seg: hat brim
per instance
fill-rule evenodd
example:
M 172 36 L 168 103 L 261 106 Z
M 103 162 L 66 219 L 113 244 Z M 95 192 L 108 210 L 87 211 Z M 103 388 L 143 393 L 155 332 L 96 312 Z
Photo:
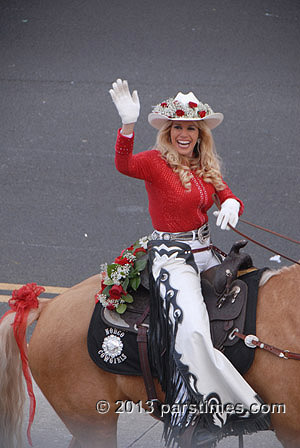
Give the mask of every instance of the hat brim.
M 166 122 L 171 121 L 205 121 L 207 125 L 210 129 L 213 129 L 217 127 L 223 121 L 224 117 L 225 116 L 221 113 L 214 113 L 208 116 L 201 118 L 180 117 L 176 118 L 169 118 L 162 115 L 161 114 L 152 112 L 148 116 L 148 121 L 151 126 L 159 130 Z

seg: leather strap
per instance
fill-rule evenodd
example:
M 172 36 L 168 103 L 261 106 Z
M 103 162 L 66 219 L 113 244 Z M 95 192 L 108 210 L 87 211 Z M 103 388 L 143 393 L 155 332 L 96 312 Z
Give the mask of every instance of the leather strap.
M 197 253 L 209 250 L 211 250 L 213 246 L 212 244 L 209 245 L 203 248 L 196 249 L 192 249 L 191 252 L 193 253 Z
M 236 332 L 233 334 L 243 340 L 248 347 L 249 341 L 254 346 L 258 348 L 260 348 L 269 352 L 281 358 L 285 359 L 289 359 L 300 360 L 300 353 L 295 353 L 288 350 L 283 350 L 271 345 L 265 343 L 261 341 L 255 336 L 256 339 L 253 338 L 253 335 L 248 335 L 248 336 L 238 332 Z M 245 342 L 246 338 L 248 338 L 248 343 Z
M 143 324 L 144 321 L 148 315 L 150 311 L 150 305 L 148 305 L 145 309 L 143 313 L 140 318 L 136 321 L 136 326 L 138 327 Z
M 161 417 L 160 407 L 160 403 L 157 396 L 155 385 L 153 379 L 148 356 L 148 338 L 147 334 L 148 330 L 148 325 L 142 324 L 149 312 L 150 308 L 149 305 L 145 310 L 143 314 L 136 324 L 138 328 L 137 340 L 138 346 L 139 356 L 141 368 L 142 372 L 147 395 L 148 400 L 152 402 L 153 411 L 153 415 L 158 419 L 163 420 Z
M 280 238 L 285 239 L 296 244 L 299 244 L 300 246 L 300 241 L 296 240 L 281 234 L 261 226 L 240 218 L 240 221 L 248 225 L 253 227 L 271 234 L 279 237 Z
M 193 253 L 197 253 L 209 250 L 213 250 L 212 249 L 220 254 L 224 257 L 226 258 L 227 256 L 227 254 L 220 249 L 215 246 L 212 244 L 209 245 L 203 248 L 196 249 L 192 249 L 191 252 Z
M 146 389 L 148 400 L 152 400 L 157 398 L 156 392 L 153 380 L 151 371 L 148 356 L 147 345 L 147 327 L 143 326 L 139 326 L 138 329 L 137 341 L 138 343 L 139 355 L 142 371 Z

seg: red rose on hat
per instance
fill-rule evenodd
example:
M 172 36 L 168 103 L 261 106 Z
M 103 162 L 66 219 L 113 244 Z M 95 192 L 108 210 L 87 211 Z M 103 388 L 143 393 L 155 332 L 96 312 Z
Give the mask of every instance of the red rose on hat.
M 206 112 L 203 110 L 199 112 L 198 111 L 198 115 L 202 118 L 204 118 L 206 116 Z
M 161 103 L 162 108 L 163 107 L 167 107 L 167 103 L 166 102 L 162 102 L 164 103 Z
M 193 102 L 190 101 L 188 104 L 190 108 L 196 108 L 198 106 L 197 103 Z
M 177 110 L 175 111 L 177 112 L 175 112 L 178 117 L 184 116 L 185 114 L 185 112 L 183 110 L 179 109 Z

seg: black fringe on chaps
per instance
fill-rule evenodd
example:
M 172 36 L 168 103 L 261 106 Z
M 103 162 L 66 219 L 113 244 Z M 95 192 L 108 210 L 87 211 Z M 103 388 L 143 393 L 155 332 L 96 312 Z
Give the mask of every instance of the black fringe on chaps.
M 196 404 L 202 401 L 203 396 L 199 394 L 196 398 L 187 381 L 189 377 L 193 377 L 189 372 L 187 367 L 180 360 L 180 356 L 175 350 L 175 342 L 178 324 L 182 316 L 182 312 L 176 304 L 176 295 L 177 291 L 171 288 L 168 281 L 168 273 L 163 268 L 156 282 L 150 272 L 150 288 L 151 306 L 150 319 L 149 342 L 151 363 L 156 369 L 161 386 L 166 395 L 165 398 L 165 403 L 170 405 L 170 412 L 166 413 L 164 417 L 164 436 L 167 447 L 173 447 L 178 446 L 179 441 L 178 439 L 181 435 L 193 416 L 189 414 L 188 407 L 192 404 Z M 165 298 L 161 298 L 160 291 L 160 287 L 162 280 L 167 288 Z M 173 308 L 173 316 L 175 313 L 175 324 L 172 323 L 169 317 L 171 305 Z M 182 408 L 176 408 L 176 404 Z M 168 294 L 171 290 L 173 294 Z
M 161 269 L 156 282 L 153 276 L 150 265 L 149 274 L 151 307 L 150 316 L 149 341 L 149 352 L 152 366 L 156 369 L 161 386 L 165 394 L 165 404 L 170 405 L 170 412 L 164 415 L 164 430 L 163 434 L 166 446 L 172 448 L 177 447 L 188 448 L 188 444 L 180 439 L 188 427 L 193 426 L 193 439 L 195 443 L 192 447 L 197 447 L 197 434 L 203 427 L 215 433 L 215 427 L 211 424 L 212 414 L 189 412 L 190 405 L 195 405 L 199 410 L 199 404 L 203 403 L 203 395 L 195 392 L 190 385 L 196 382 L 195 376 L 189 372 L 188 367 L 182 363 L 180 354 L 175 351 L 175 343 L 178 325 L 182 321 L 183 312 L 176 302 L 177 291 L 169 284 L 169 275 L 167 270 Z M 270 429 L 270 416 L 261 413 L 242 418 L 233 415 L 216 435 L 216 440 L 209 446 L 214 446 L 222 437 L 244 434 L 248 434 L 262 430 Z M 160 288 L 163 283 L 167 292 L 161 297 Z M 264 402 L 256 395 L 257 401 Z M 174 323 L 169 317 L 174 316 Z

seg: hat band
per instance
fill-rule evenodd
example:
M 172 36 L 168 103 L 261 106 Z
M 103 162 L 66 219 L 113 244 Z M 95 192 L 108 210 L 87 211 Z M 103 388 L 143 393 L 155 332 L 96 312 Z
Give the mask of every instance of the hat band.
M 200 102 L 196 103 L 191 101 L 185 104 L 173 98 L 170 98 L 165 101 L 154 106 L 152 113 L 156 113 L 165 117 L 168 119 L 191 119 L 189 120 L 197 119 L 201 119 L 205 118 L 214 113 L 210 106 L 208 104 L 204 104 Z

